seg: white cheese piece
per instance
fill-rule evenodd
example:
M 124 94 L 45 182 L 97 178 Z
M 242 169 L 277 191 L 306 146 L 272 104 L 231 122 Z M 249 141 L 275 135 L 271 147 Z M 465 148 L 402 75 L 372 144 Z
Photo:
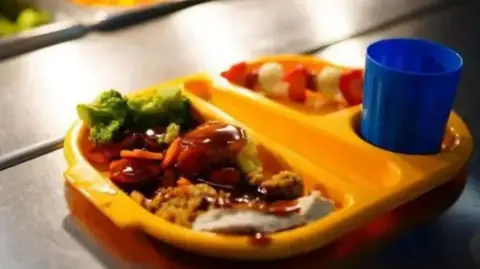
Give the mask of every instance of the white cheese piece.
M 335 95 L 334 100 L 336 101 L 340 103 L 341 103 L 345 104 L 346 102 L 346 100 L 344 98 L 342 93 L 340 92 L 339 92 Z
M 289 85 L 290 84 L 284 81 L 280 81 L 271 88 L 265 92 L 267 96 L 276 97 L 284 97 L 288 96 Z
M 336 95 L 340 93 L 339 89 L 340 83 L 340 78 L 342 74 L 341 68 L 333 67 L 324 67 L 315 77 L 316 89 L 326 98 L 330 99 L 334 99 Z
M 328 103 L 326 99 L 322 96 L 320 96 L 317 94 L 307 94 L 305 102 L 305 105 L 310 108 L 314 110 L 314 111 L 318 110 Z
M 288 83 L 283 80 L 284 75 L 284 71 L 283 66 L 278 63 L 270 62 L 264 64 L 259 68 L 258 73 L 258 81 L 261 88 L 267 95 L 274 96 L 284 96 L 288 95 Z
M 253 210 L 223 209 L 217 209 L 211 210 L 196 218 L 191 229 L 203 231 L 238 233 L 253 232 L 258 232 L 269 233 L 284 230 L 311 222 L 326 216 L 334 210 L 333 202 L 320 196 L 319 191 L 313 191 L 311 195 L 302 197 L 297 200 L 300 207 L 300 212 L 291 214 L 287 216 L 280 216 Z

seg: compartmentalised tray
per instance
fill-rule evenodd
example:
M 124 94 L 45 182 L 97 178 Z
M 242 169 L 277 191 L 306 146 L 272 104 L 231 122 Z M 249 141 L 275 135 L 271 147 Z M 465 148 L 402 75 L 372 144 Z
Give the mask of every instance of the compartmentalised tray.
M 445 147 L 441 153 L 434 155 L 411 155 L 397 154 L 379 149 L 362 140 L 356 132 L 361 111 L 360 105 L 338 110 L 334 109 L 317 113 L 306 112 L 295 105 L 277 102 L 255 92 L 232 84 L 217 74 L 206 73 L 177 79 L 140 91 L 135 94 L 148 95 L 154 91 L 181 85 L 183 93 L 190 102 L 194 111 L 206 120 L 215 119 L 242 127 L 254 138 L 265 153 L 262 158 L 266 171 L 270 165 L 293 170 L 304 178 L 306 192 L 317 188 L 328 198 L 334 201 L 335 208 L 332 213 L 307 225 L 289 230 L 269 234 L 269 243 L 261 245 L 253 244 L 248 236 L 218 234 L 191 230 L 168 222 L 145 210 L 111 182 L 105 173 L 88 162 L 82 152 L 81 146 L 86 137 L 85 126 L 81 121 L 74 124 L 65 140 L 65 154 L 69 167 L 65 173 L 66 180 L 118 226 L 124 228 L 140 229 L 158 239 L 181 248 L 211 256 L 245 259 L 273 259 L 292 256 L 321 247 L 352 230 L 454 178 L 461 170 L 469 158 L 472 148 L 472 139 L 466 126 L 458 116 L 452 112 L 447 128 Z M 269 61 L 279 62 L 288 70 L 300 63 L 318 69 L 331 64 L 309 56 L 273 56 L 260 59 L 253 64 Z

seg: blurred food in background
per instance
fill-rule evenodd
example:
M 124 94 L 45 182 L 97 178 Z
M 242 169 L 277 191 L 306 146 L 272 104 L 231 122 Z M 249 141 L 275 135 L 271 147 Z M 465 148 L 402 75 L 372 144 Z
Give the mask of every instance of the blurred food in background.
M 52 21 L 52 16 L 48 12 L 41 10 L 37 9 L 35 6 L 28 2 L 15 0 L 0 0 L 0 37 L 8 36 L 13 35 L 26 30 L 39 26 L 46 24 Z
M 83 5 L 94 6 L 109 6 L 126 7 L 130 7 L 146 5 L 161 2 L 167 2 L 170 0 L 70 0 L 77 4 Z

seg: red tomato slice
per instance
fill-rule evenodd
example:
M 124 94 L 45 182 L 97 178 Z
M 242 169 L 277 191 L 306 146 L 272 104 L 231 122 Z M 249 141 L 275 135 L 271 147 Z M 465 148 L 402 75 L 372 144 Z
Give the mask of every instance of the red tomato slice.
M 317 87 L 315 78 L 316 76 L 315 72 L 307 71 L 306 80 L 306 88 L 312 91 L 317 91 Z
M 304 65 L 300 65 L 296 67 L 296 68 L 285 74 L 284 81 L 288 82 L 289 84 L 288 94 L 291 101 L 303 103 L 306 99 L 307 74 L 307 71 Z
M 235 84 L 242 85 L 240 86 L 245 86 L 247 78 L 248 72 L 248 66 L 246 62 L 241 62 L 231 66 L 228 70 L 221 73 L 221 76 L 225 78 L 229 81 Z
M 343 74 L 340 78 L 340 90 L 344 98 L 350 106 L 361 104 L 363 100 L 363 79 L 362 70 L 352 70 Z
M 252 72 L 248 72 L 245 79 L 245 84 L 244 86 L 249 89 L 254 89 L 258 81 L 258 71 L 250 71 Z

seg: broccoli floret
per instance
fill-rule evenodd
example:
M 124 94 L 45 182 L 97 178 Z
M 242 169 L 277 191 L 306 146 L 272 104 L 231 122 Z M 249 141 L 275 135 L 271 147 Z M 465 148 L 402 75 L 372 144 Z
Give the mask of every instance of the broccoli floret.
M 258 158 L 257 147 L 256 143 L 250 138 L 249 138 L 246 144 L 238 154 L 237 157 L 238 164 L 243 173 L 250 174 L 260 172 L 262 171 L 263 164 L 262 163 Z
M 160 135 L 158 138 L 158 143 L 161 144 L 169 144 L 173 142 L 180 134 L 180 127 L 179 125 L 175 123 L 172 123 L 168 125 L 164 134 Z
M 120 121 L 114 120 L 107 124 L 101 123 L 100 123 L 90 128 L 90 138 L 93 142 L 98 143 L 107 143 L 113 140 L 117 132 L 120 130 L 121 126 Z
M 188 100 L 182 95 L 180 88 L 170 88 L 166 89 L 162 89 L 146 92 L 141 92 L 138 94 L 129 96 L 127 103 L 130 108 L 133 112 L 133 125 L 140 128 L 143 127 L 161 125 L 165 125 L 169 123 L 175 123 L 181 125 L 189 121 L 190 115 Z
M 125 123 L 129 110 L 126 101 L 120 93 L 114 90 L 109 90 L 100 94 L 92 104 L 83 104 L 77 105 L 77 114 L 90 128 L 90 139 L 95 143 L 105 143 L 110 142 Z
M 189 102 L 181 93 L 180 88 L 170 88 L 138 93 L 124 98 L 122 94 L 114 90 L 108 90 L 99 95 L 92 104 L 81 104 L 77 106 L 77 112 L 79 116 L 90 128 L 90 139 L 95 143 L 106 143 L 112 141 L 117 133 L 123 128 L 138 130 L 142 130 L 155 126 L 168 126 L 166 134 L 160 139 L 165 143 L 170 143 L 178 136 L 181 124 L 188 124 L 190 120 Z

